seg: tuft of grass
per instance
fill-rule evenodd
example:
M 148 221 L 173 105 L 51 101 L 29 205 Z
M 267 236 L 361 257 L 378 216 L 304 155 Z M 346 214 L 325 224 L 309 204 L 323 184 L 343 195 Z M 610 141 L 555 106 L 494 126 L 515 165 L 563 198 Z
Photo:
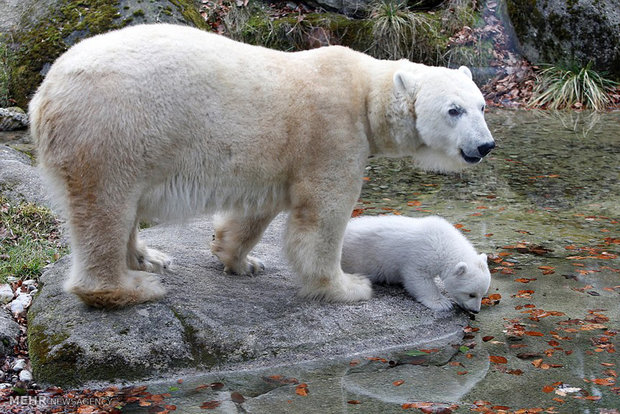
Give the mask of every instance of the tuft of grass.
M 419 48 L 427 43 L 421 39 L 423 33 L 434 32 L 434 26 L 429 18 L 424 14 L 411 11 L 407 8 L 406 3 L 393 0 L 381 0 L 373 5 L 370 10 L 370 19 L 372 23 L 372 43 L 369 51 L 374 56 L 381 59 L 396 59 L 407 58 L 414 61 Z
M 576 64 L 571 64 L 565 67 L 561 66 L 549 66 L 542 70 L 538 76 L 533 92 L 532 98 L 528 103 L 529 107 L 547 108 L 552 110 L 575 108 L 587 108 L 599 111 L 604 110 L 611 102 L 610 94 L 618 84 L 600 74 L 591 68 L 593 62 L 589 62 L 584 68 Z
M 41 274 L 43 268 L 48 264 L 58 260 L 60 256 L 67 253 L 67 248 L 62 245 L 60 238 L 60 224 L 49 209 L 31 204 L 16 204 L 0 197 L 0 282 L 5 283 L 9 276 L 23 279 L 37 277 Z

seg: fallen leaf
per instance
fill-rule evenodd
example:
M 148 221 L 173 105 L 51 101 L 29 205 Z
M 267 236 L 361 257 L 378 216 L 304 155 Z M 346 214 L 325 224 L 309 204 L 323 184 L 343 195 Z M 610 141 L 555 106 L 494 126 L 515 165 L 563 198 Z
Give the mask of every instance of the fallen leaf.
M 357 405 L 362 403 L 358 400 L 351 400 L 347 401 L 348 404 Z
M 542 391 L 546 393 L 550 393 L 554 391 L 555 388 L 552 386 L 547 385 L 542 388 Z
M 295 391 L 297 395 L 304 396 L 304 397 L 308 395 L 308 386 L 306 383 L 302 383 L 297 386 Z
M 505 357 L 501 356 L 489 356 L 489 358 L 491 362 L 499 364 L 503 364 L 507 363 L 507 359 Z
M 203 402 L 200 407 L 202 409 L 214 409 L 220 406 L 222 402 L 213 400 L 214 401 L 211 401 Z
M 394 386 L 399 386 L 401 385 L 406 381 L 402 380 L 399 380 L 395 381 L 392 383 Z
M 241 393 L 237 392 L 232 392 L 231 395 L 231 400 L 235 403 L 241 404 L 241 403 L 245 402 L 245 399 Z

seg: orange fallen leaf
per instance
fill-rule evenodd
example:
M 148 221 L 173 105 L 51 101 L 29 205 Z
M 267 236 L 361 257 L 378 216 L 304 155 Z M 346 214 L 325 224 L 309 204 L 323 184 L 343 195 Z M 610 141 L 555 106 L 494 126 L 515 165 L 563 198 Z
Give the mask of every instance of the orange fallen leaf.
M 401 385 L 406 381 L 402 380 L 399 380 L 395 381 L 392 383 L 394 386 L 399 386 Z
M 362 403 L 358 400 L 350 400 L 346 402 L 349 404 L 356 405 L 358 405 Z
M 525 331 L 525 334 L 529 336 L 544 336 L 544 334 L 540 332 L 534 331 Z
M 297 386 L 295 391 L 297 395 L 304 396 L 304 397 L 308 395 L 309 391 L 308 390 L 308 386 L 306 383 L 302 383 Z
M 499 364 L 503 364 L 507 363 L 507 359 L 505 357 L 501 356 L 489 356 L 489 358 L 491 362 Z
M 549 385 L 542 387 L 542 391 L 546 393 L 550 393 L 554 391 L 554 387 Z

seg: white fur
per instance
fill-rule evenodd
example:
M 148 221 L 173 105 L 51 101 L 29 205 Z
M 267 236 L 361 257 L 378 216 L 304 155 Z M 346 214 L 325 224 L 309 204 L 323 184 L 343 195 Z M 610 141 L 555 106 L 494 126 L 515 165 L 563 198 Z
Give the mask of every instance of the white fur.
M 459 170 L 469 165 L 459 153 L 474 154 L 479 145 L 493 140 L 479 110 L 484 101 L 480 92 L 464 71 L 428 67 L 404 61 L 380 61 L 337 45 L 293 54 L 248 45 L 187 27 L 163 24 L 136 26 L 87 39 L 74 46 L 55 62 L 30 104 L 32 134 L 37 142 L 40 162 L 68 218 L 74 263 L 66 289 L 79 295 L 85 302 L 98 306 L 119 306 L 159 298 L 164 291 L 154 277 L 144 278 L 132 271 L 161 271 L 171 260 L 139 243 L 136 224 L 142 219 L 173 220 L 207 212 L 223 212 L 216 224 L 216 237 L 211 247 L 229 272 L 244 274 L 262 270 L 261 262 L 247 256 L 273 217 L 282 210 L 290 210 L 285 247 L 293 268 L 301 276 L 303 295 L 337 301 L 355 301 L 369 298 L 372 292 L 367 280 L 343 273 L 339 265 L 342 236 L 352 208 L 360 192 L 362 171 L 369 155 L 412 156 L 424 169 Z M 455 121 L 446 112 L 454 103 L 477 112 Z
M 451 301 L 442 295 L 434 281 L 435 277 L 439 276 L 443 282 L 447 292 L 462 308 L 472 312 L 479 312 L 483 295 L 487 293 L 490 283 L 490 275 L 485 254 L 478 255 L 469 241 L 453 226 L 445 220 L 436 216 L 421 218 L 413 218 L 398 216 L 365 216 L 351 220 L 346 230 L 342 255 L 342 267 L 346 272 L 366 274 L 373 282 L 398 283 L 403 284 L 407 291 L 417 300 L 429 308 L 436 310 L 451 309 Z

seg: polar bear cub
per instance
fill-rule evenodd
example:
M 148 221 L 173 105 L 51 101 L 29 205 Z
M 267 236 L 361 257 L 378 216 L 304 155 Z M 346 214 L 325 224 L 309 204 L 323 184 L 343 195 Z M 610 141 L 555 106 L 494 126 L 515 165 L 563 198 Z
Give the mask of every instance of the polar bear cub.
M 436 276 L 440 277 L 448 293 L 461 308 L 476 313 L 480 310 L 482 297 L 488 290 L 491 278 L 485 253 L 478 255 L 472 245 L 457 229 L 444 219 L 437 216 L 414 218 L 398 216 L 369 216 L 354 219 L 349 222 L 345 235 L 341 261 L 343 270 L 350 273 L 360 273 L 368 276 L 373 282 L 402 283 L 407 291 L 417 300 L 432 310 L 449 310 L 452 306 L 451 300 L 442 295 L 434 280 Z

